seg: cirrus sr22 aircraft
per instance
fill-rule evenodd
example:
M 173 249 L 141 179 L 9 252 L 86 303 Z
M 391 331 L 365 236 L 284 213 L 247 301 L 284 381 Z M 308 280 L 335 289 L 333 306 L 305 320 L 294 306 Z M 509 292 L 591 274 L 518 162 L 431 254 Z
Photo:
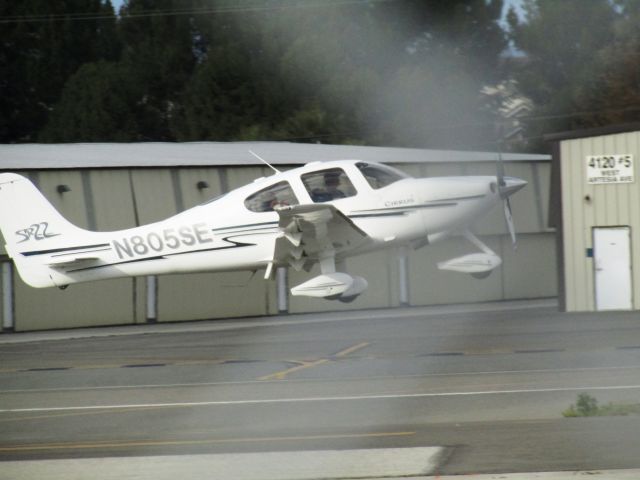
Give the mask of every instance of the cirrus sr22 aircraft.
M 381 164 L 351 160 L 312 163 L 289 171 L 276 173 L 159 222 L 113 232 L 88 231 L 71 224 L 57 211 L 28 179 L 13 173 L 0 174 L 0 228 L 6 242 L 6 249 L 24 281 L 34 287 L 66 287 L 70 284 L 118 277 L 180 273 L 266 269 L 265 278 L 270 278 L 278 266 L 309 270 L 317 263 L 321 274 L 291 289 L 291 294 L 351 301 L 368 287 L 365 278 L 350 275 L 344 268 L 346 257 L 394 246 L 422 246 L 459 233 L 464 235 L 481 251 L 437 264 L 442 269 L 486 277 L 502 260 L 469 230 L 469 225 L 503 200 L 508 227 L 514 241 L 515 237 L 508 197 L 525 185 L 526 181 L 502 176 L 500 167 L 496 176 L 412 178 L 397 170 Z

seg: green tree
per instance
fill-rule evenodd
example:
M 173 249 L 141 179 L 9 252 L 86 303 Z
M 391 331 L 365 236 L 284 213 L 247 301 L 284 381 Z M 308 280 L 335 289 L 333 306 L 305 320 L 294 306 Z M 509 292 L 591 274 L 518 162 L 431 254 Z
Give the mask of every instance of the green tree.
M 500 65 L 500 56 L 507 45 L 505 34 L 499 22 L 502 16 L 503 0 L 408 0 L 398 5 L 392 3 L 381 7 L 382 21 L 391 19 L 402 48 L 408 48 L 408 54 L 421 54 L 429 57 L 433 55 L 456 60 L 466 64 L 466 68 L 478 78 L 498 80 L 501 76 Z
M 223 13 L 195 18 L 197 68 L 185 87 L 172 122 L 172 128 L 179 140 L 233 140 L 250 138 L 275 139 L 277 126 L 288 114 L 299 106 L 296 96 L 293 91 L 287 88 L 280 68 L 281 60 L 287 47 L 287 29 L 278 30 L 279 14 L 286 15 L 287 10 L 274 9 L 270 2 L 243 2 L 245 8 L 237 9 L 237 3 L 222 1 L 212 3 L 212 9 Z M 265 8 L 252 9 L 251 5 Z
M 609 44 L 602 46 L 595 56 L 595 70 L 590 87 L 584 89 L 578 97 L 582 111 L 593 112 L 584 116 L 582 121 L 587 126 L 595 126 L 639 121 L 640 115 L 640 33 L 638 29 L 640 22 L 640 0 L 621 0 L 618 4 L 620 15 L 615 24 L 613 41 Z
M 402 65 L 392 71 L 385 70 L 378 88 L 384 94 L 377 96 L 378 114 L 372 118 L 379 138 L 385 138 L 384 143 L 411 146 L 447 148 L 493 148 L 495 112 L 488 108 L 480 92 L 485 85 L 496 83 L 501 77 L 501 55 L 507 45 L 505 35 L 499 24 L 502 7 L 502 1 L 449 1 L 415 0 L 401 3 L 401 8 L 390 17 L 395 31 L 392 35 L 396 49 L 394 53 Z M 393 5 L 382 7 L 390 10 Z
M 64 0 L 53 2 L 45 0 L 26 0 L 19 2 L 8 0 L 0 0 L 0 17 L 4 20 L 0 32 L 0 67 L 3 73 L 0 82 L 0 142 L 33 141 L 38 131 L 46 123 L 50 110 L 57 101 L 66 81 L 83 63 L 100 59 L 113 60 L 119 55 L 119 47 L 115 33 L 115 16 L 110 2 L 98 0 Z
M 283 2 L 262 2 L 267 8 L 215 16 L 199 22 L 202 50 L 201 62 L 186 89 L 174 129 L 179 139 L 235 139 L 262 135 L 264 139 L 307 139 L 311 141 L 351 142 L 375 144 L 444 145 L 468 137 L 459 125 L 472 123 L 469 117 L 478 112 L 487 121 L 479 93 L 482 86 L 496 78 L 500 54 L 507 42 L 498 24 L 502 2 L 498 1 L 409 1 L 390 4 L 360 4 L 287 2 L 288 8 L 274 8 Z M 442 123 L 448 123 L 452 135 L 442 135 Z
M 141 140 L 140 131 L 138 106 L 135 101 L 140 98 L 141 93 L 135 84 L 128 82 L 130 75 L 125 66 L 115 62 L 100 61 L 83 65 L 67 82 L 62 93 L 61 99 L 52 113 L 49 123 L 40 136 L 40 140 L 46 142 L 124 142 Z
M 190 0 L 128 0 L 120 11 L 119 34 L 124 46 L 121 61 L 125 66 L 130 75 L 127 81 L 138 86 L 141 96 L 136 100 L 139 107 L 139 137 L 150 140 L 173 140 L 174 136 L 170 127 L 171 119 L 185 85 L 191 76 L 196 64 L 194 44 L 197 33 L 192 26 L 192 14 L 164 14 L 168 12 L 189 12 L 196 3 Z
M 73 53 L 75 66 L 52 76 L 58 92 L 35 109 L 23 109 L 25 132 L 35 123 L 38 131 L 49 115 L 51 120 L 40 138 L 56 141 L 135 139 L 144 140 L 234 140 L 249 139 L 315 141 L 448 147 L 475 147 L 483 136 L 476 127 L 493 121 L 479 93 L 482 87 L 500 77 L 500 55 L 506 42 L 498 23 L 502 0 L 407 0 L 397 3 L 287 0 L 127 0 L 117 20 L 112 11 L 84 37 L 76 33 L 90 54 Z M 60 47 L 52 48 L 46 60 L 33 63 L 44 79 L 44 65 L 67 62 Z M 91 21 L 69 18 L 71 5 L 82 0 L 61 0 L 69 29 Z M 31 82 L 16 98 L 30 103 Z M 43 115 L 39 123 L 26 115 L 40 111 Z M 40 8 L 44 0 L 26 0 L 26 4 Z M 111 9 L 110 3 L 89 0 L 104 9 Z M 19 68 L 7 78 L 22 78 Z M 117 42 L 109 42 L 117 32 Z
M 242 51 L 230 46 L 209 49 L 206 60 L 198 66 L 183 95 L 181 109 L 177 112 L 173 126 L 179 140 L 230 140 L 236 138 L 240 129 L 257 123 L 257 104 L 256 97 L 259 95 L 251 78 L 247 55 Z
M 529 121 L 526 135 L 537 138 L 547 133 L 583 127 L 591 123 L 591 116 L 577 114 L 585 109 L 592 110 L 584 101 L 594 86 L 594 81 L 602 73 L 598 70 L 597 53 L 603 46 L 610 45 L 614 39 L 614 26 L 619 14 L 610 0 L 564 0 L 560 2 L 549 0 L 526 0 L 524 4 L 525 18 L 521 22 L 512 10 L 508 16 L 511 38 L 515 46 L 524 54 L 524 58 L 517 59 L 513 66 L 513 74 L 523 94 L 532 99 L 535 106 L 534 115 L 542 118 Z M 545 145 L 539 142 L 539 149 Z

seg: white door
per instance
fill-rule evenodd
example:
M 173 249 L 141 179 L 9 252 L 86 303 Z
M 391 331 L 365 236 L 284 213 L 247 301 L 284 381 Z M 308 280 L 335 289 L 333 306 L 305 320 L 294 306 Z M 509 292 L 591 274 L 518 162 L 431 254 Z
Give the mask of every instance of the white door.
M 594 249 L 596 304 L 596 310 L 630 310 L 632 306 L 630 241 L 630 227 L 616 227 L 614 228 L 594 228 L 593 232 L 594 238 Z

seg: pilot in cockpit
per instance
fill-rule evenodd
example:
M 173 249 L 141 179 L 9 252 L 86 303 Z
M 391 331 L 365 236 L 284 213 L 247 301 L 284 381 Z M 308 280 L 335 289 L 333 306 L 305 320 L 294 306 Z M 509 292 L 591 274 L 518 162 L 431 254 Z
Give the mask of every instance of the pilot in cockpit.
M 330 200 L 342 198 L 346 197 L 345 193 L 339 188 L 340 184 L 340 173 L 336 172 L 327 172 L 324 176 L 324 181 L 325 191 Z

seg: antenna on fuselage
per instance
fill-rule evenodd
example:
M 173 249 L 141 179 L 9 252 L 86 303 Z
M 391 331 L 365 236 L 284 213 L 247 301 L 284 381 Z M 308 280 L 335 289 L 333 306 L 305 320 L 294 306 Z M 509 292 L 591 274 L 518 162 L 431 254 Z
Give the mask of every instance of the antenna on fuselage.
M 278 169 L 273 166 L 264 159 L 257 154 L 251 150 L 248 150 L 251 155 L 252 155 L 259 160 L 269 167 L 277 173 L 281 173 Z

